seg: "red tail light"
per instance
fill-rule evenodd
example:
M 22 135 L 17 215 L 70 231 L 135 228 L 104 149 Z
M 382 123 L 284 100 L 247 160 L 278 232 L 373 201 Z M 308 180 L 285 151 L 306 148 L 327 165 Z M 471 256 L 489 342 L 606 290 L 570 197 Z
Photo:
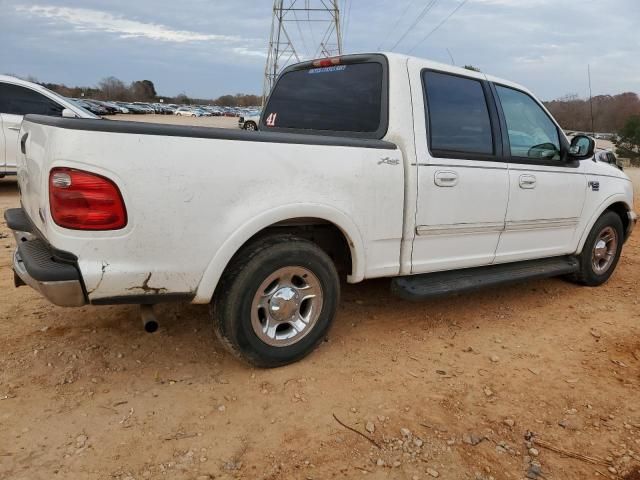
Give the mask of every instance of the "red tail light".
M 79 230 L 114 230 L 124 228 L 127 223 L 126 209 L 119 189 L 111 180 L 99 175 L 79 170 L 67 168 L 55 168 L 50 171 L 49 184 L 49 196 L 51 215 L 56 224 L 65 228 Z

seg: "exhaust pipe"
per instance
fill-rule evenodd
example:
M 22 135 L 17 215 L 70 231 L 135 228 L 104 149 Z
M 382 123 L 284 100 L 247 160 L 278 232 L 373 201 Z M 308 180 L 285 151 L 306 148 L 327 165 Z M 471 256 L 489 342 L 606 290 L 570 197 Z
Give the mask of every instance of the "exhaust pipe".
M 148 333 L 153 333 L 157 331 L 159 327 L 159 324 L 157 320 L 153 311 L 153 305 L 140 305 L 141 318 L 142 320 L 144 330 Z

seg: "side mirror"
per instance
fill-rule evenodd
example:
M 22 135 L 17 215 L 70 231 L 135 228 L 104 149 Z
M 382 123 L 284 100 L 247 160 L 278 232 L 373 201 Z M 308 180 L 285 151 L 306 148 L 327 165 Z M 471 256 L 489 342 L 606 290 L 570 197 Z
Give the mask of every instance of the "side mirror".
M 570 157 L 575 160 L 582 160 L 590 158 L 594 155 L 595 147 L 595 140 L 589 136 L 583 135 L 577 135 L 572 138 L 570 145 L 569 152 Z
M 67 118 L 77 118 L 77 116 L 71 109 L 65 108 L 62 111 L 62 117 Z

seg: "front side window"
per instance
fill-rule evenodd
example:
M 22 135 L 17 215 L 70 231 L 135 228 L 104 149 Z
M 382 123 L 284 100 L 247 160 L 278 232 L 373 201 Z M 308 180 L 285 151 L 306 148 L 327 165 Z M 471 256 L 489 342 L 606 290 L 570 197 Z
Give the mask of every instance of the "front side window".
M 494 151 L 491 123 L 484 90 L 481 82 L 474 79 L 436 72 L 427 71 L 423 72 L 423 83 L 427 105 L 429 141 L 431 152 L 438 157 L 438 153 L 451 154 L 459 153 L 463 156 L 474 155 L 492 155 Z
M 506 87 L 495 85 L 507 125 L 511 156 L 531 160 L 548 160 L 557 161 L 561 159 L 559 136 L 556 126 L 540 106 L 528 94 Z
M 0 83 L 0 113 L 19 115 L 36 114 L 52 116 L 61 116 L 64 107 L 43 95 L 30 89 L 21 86 L 4 83 Z
M 362 134 L 373 134 L 381 128 L 382 115 L 383 67 L 379 62 L 366 62 L 290 71 L 286 73 L 279 79 L 270 96 L 264 115 L 264 129 L 275 128 L 339 132 L 350 132 Z

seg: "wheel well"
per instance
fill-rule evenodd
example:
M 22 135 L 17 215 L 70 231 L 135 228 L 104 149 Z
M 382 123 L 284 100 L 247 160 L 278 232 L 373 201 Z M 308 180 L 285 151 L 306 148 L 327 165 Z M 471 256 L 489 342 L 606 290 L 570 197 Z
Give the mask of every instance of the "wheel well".
M 616 202 L 608 207 L 605 211 L 612 211 L 618 215 L 622 221 L 624 232 L 626 232 L 629 225 L 628 208 L 623 202 Z
M 241 248 L 240 251 L 247 245 L 259 239 L 275 234 L 291 234 L 308 240 L 314 243 L 324 251 L 333 261 L 340 276 L 351 274 L 353 265 L 351 251 L 348 240 L 340 228 L 330 222 L 321 219 L 313 218 L 299 218 L 279 222 L 264 229 L 252 236 Z

